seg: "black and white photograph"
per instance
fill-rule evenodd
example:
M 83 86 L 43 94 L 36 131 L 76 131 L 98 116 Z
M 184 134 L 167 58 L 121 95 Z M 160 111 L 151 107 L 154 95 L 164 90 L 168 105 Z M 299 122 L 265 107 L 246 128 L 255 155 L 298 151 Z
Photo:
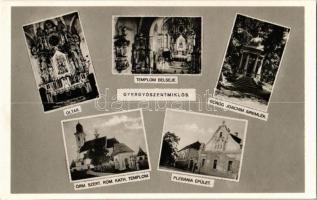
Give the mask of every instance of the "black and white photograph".
M 246 107 L 261 111 L 266 112 L 268 107 L 281 63 L 286 44 L 289 38 L 290 28 L 286 27 L 247 16 L 237 14 L 229 42 L 227 48 L 218 80 L 213 96 L 215 98 L 230 102 Z
M 63 107 L 98 98 L 99 94 L 92 64 L 78 12 L 71 13 L 23 26 L 24 33 L 30 60 L 32 67 L 38 91 L 43 105 L 44 112 L 55 110 Z
M 167 109 L 165 116 L 158 170 L 170 172 L 187 174 L 195 176 L 199 176 L 234 181 L 239 181 L 247 128 L 247 120 L 237 119 L 214 115 L 179 110 Z
M 184 74 L 201 75 L 202 25 L 202 17 L 191 17 L 185 16 L 177 17 L 161 16 L 157 17 L 153 16 L 113 16 L 113 65 L 112 70 L 113 74 Z
M 138 109 L 129 111 L 118 112 L 67 120 L 62 121 L 63 134 L 68 168 L 69 176 L 71 182 L 103 177 L 107 177 L 120 174 L 129 174 L 138 171 L 150 171 L 150 163 L 148 155 L 148 149 L 144 126 L 142 111 Z

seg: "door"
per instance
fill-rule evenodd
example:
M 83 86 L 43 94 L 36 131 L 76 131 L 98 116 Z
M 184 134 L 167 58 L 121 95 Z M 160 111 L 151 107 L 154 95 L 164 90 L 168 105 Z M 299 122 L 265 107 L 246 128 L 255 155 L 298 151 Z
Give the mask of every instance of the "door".
M 217 169 L 217 160 L 214 160 L 213 165 L 213 169 Z
M 125 158 L 124 162 L 125 160 L 125 165 L 126 169 L 129 169 L 129 162 L 128 158 Z
M 233 161 L 229 161 L 228 164 L 227 172 L 228 170 L 228 172 L 232 172 L 232 167 Z
M 193 166 L 193 160 L 190 160 L 189 167 L 190 170 L 192 170 Z

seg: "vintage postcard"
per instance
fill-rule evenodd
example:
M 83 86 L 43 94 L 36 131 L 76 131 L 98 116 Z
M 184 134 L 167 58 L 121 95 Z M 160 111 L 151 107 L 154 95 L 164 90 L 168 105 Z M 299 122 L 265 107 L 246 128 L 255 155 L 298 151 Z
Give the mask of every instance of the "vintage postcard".
M 227 48 L 218 80 L 214 92 L 213 97 L 216 99 L 232 103 L 241 108 L 237 109 L 233 109 L 236 111 L 243 110 L 243 108 L 249 108 L 261 112 L 267 112 L 270 100 L 281 63 L 286 44 L 289 38 L 290 28 L 239 14 L 237 14 Z
M 116 177 L 120 174 L 124 176 L 138 172 L 150 171 L 150 163 L 148 153 L 148 149 L 142 113 L 141 109 L 114 113 L 110 113 L 61 121 L 62 125 L 67 162 L 68 168 L 69 178 L 71 182 L 80 181 L 85 181 L 98 178 Z
M 182 16 L 178 17 L 152 16 L 113 16 L 113 66 L 112 68 L 113 74 L 190 74 L 197 75 L 201 74 L 202 26 L 202 17 L 192 17 Z
M 200 113 L 179 110 L 167 109 L 165 115 L 160 154 L 158 170 L 191 175 L 195 177 L 199 176 L 208 178 L 221 179 L 233 181 L 239 181 L 247 130 L 247 120 L 238 119 Z
M 44 112 L 51 111 L 71 105 L 93 99 L 98 98 L 99 94 L 94 71 L 79 16 L 78 12 L 71 13 L 23 26 L 26 42 L 30 60 L 34 74 L 38 92 L 39 92 L 43 106 Z

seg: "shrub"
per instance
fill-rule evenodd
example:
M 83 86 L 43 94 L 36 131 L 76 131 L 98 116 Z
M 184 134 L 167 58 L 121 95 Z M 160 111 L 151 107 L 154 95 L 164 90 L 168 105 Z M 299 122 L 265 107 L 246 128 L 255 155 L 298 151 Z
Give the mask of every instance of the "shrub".
M 175 163 L 175 167 L 180 169 L 187 170 L 188 166 L 188 165 L 187 161 L 176 161 Z

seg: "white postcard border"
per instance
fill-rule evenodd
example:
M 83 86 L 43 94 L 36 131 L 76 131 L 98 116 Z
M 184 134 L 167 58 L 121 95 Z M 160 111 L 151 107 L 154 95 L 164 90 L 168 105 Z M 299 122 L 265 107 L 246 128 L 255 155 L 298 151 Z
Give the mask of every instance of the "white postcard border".
M 305 138 L 305 190 L 297 193 L 288 193 L 284 192 L 278 193 L 227 193 L 223 192 L 219 193 L 165 193 L 112 193 L 51 193 L 33 194 L 29 193 L 17 194 L 11 192 L 10 185 L 11 162 L 9 153 L 4 153 L 2 159 L 2 164 L 0 168 L 4 172 L 1 181 L 2 186 L 0 189 L 2 198 L 7 199 L 31 199 L 104 199 L 106 198 L 119 199 L 123 198 L 128 199 L 155 199 L 159 198 L 168 199 L 193 199 L 197 198 L 204 199 L 227 199 L 231 198 L 238 199 L 266 199 L 270 198 L 279 199 L 311 199 L 316 198 L 316 134 L 307 134 Z M 226 1 L 164 1 L 159 2 L 160 6 L 183 6 L 187 7 L 208 6 L 223 6 L 228 7 L 235 6 L 239 7 L 242 6 L 246 7 L 255 6 L 260 7 L 267 6 L 276 7 L 280 6 L 285 7 L 301 6 L 304 10 L 305 22 L 305 66 L 307 70 L 305 70 L 305 122 L 305 133 L 311 132 L 316 133 L 316 35 L 316 3 L 313 1 L 276 1 L 235 1 L 227 2 Z M 8 1 L 1 2 L 2 12 L 0 12 L 0 20 L 4 28 L 1 33 L 3 37 L 0 37 L 0 46 L 7 50 L 3 52 L 3 58 L 0 62 L 5 66 L 11 66 L 11 45 L 11 36 L 10 32 L 11 28 L 10 20 L 12 7 L 31 6 L 45 6 L 49 7 L 56 6 L 119 6 L 150 6 L 154 5 L 153 1 L 142 2 L 134 1 L 115 1 L 102 2 L 100 1 L 55 1 L 54 4 L 50 1 L 43 2 L 41 1 L 17 1 L 13 2 Z M 0 118 L 1 129 L 3 133 L 3 137 L 0 141 L 2 152 L 11 152 L 10 119 L 11 114 L 10 109 L 11 102 L 10 91 L 11 82 L 10 79 L 11 72 L 9 67 L 3 67 L 3 73 L 0 74 L 0 79 L 4 84 L 3 93 L 8 95 L 3 95 L 0 106 L 3 112 Z

